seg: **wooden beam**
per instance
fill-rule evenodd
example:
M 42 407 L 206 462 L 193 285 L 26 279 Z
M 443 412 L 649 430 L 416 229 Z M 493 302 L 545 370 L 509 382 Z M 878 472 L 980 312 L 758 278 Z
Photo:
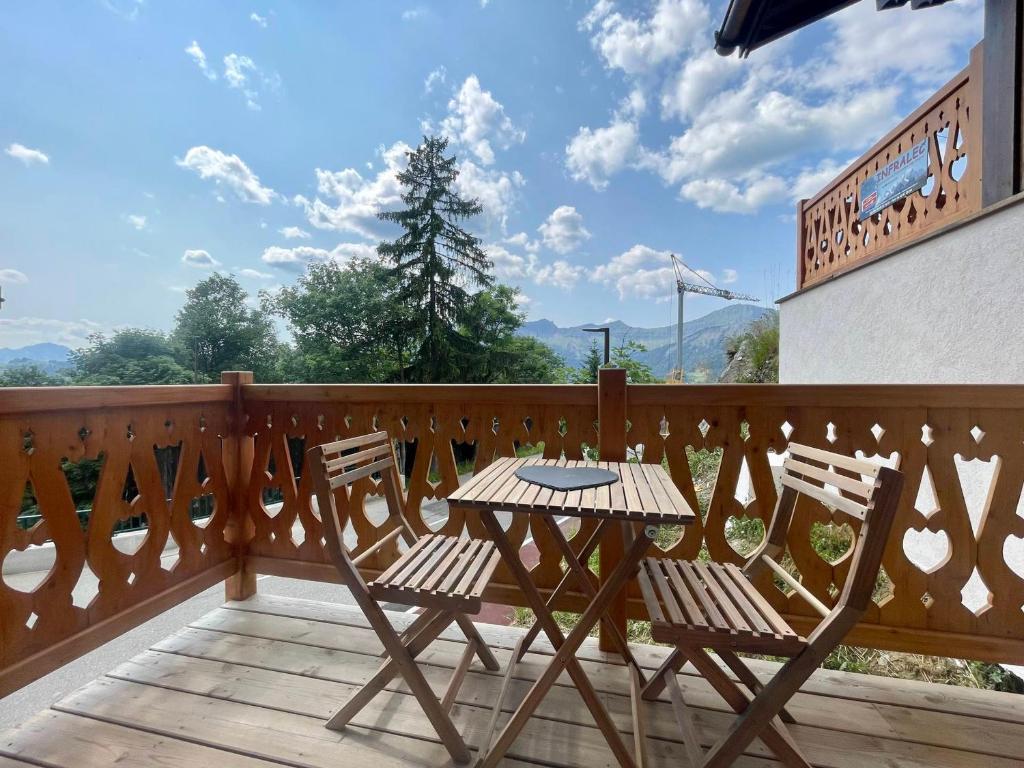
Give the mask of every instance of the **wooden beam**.
M 249 384 L 242 387 L 246 403 L 281 402 L 292 403 L 319 402 L 326 407 L 333 403 L 401 403 L 406 405 L 418 403 L 492 403 L 504 405 L 517 403 L 555 405 L 593 405 L 597 398 L 597 387 L 590 385 L 527 385 L 464 384 Z
M 233 547 L 238 569 L 225 581 L 225 600 L 243 600 L 256 594 L 256 573 L 246 566 L 245 553 L 248 545 L 255 535 L 254 523 L 246 507 L 246 486 L 251 473 L 254 456 L 254 439 L 245 434 L 245 406 L 242 396 L 242 387 L 253 382 L 253 372 L 226 371 L 221 374 L 222 384 L 230 387 L 233 395 L 228 422 L 229 430 L 223 441 L 223 463 L 228 486 L 229 516 L 224 532 L 224 539 Z
M 986 0 L 984 26 L 982 97 L 982 206 L 987 207 L 1021 191 L 1022 161 L 1022 103 L 1022 20 L 1024 16 L 1024 0 Z
M 598 412 L 600 461 L 626 461 L 627 436 L 626 429 L 627 391 L 627 371 L 622 368 L 601 368 L 598 372 Z M 601 541 L 599 553 L 600 575 L 602 583 L 624 557 L 624 541 L 619 530 L 610 530 Z M 608 608 L 609 625 L 618 628 L 622 635 L 626 636 L 626 600 L 624 592 L 611 602 Z M 618 648 L 614 632 L 608 629 L 605 622 L 601 622 L 599 633 L 599 643 L 601 650 L 615 652 Z
M 104 386 L 14 387 L 0 389 L 0 416 L 27 413 L 48 413 L 56 411 L 83 411 L 107 408 L 128 408 L 150 406 L 166 407 L 208 403 L 228 403 L 232 401 L 233 391 L 227 385 L 186 385 Z

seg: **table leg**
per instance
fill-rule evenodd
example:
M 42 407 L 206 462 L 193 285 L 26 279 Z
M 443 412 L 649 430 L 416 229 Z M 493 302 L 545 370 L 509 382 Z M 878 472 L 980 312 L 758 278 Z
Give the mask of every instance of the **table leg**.
M 597 590 L 588 577 L 583 564 L 575 557 L 567 540 L 555 520 L 550 516 L 545 516 L 545 521 L 553 537 L 560 548 L 567 563 L 568 570 L 574 574 L 588 598 L 592 600 L 596 597 Z M 600 619 L 608 630 L 620 653 L 626 663 L 632 665 L 640 675 L 641 684 L 646 682 L 640 666 L 629 649 L 627 641 L 618 627 L 607 614 L 602 614 Z M 628 543 L 632 543 L 632 537 L 623 539 Z
M 603 534 L 610 522 L 606 520 L 602 520 L 583 546 L 578 556 L 572 556 L 577 562 L 586 563 L 597 547 Z M 576 574 L 570 568 L 563 576 L 556 588 L 548 598 L 546 605 L 553 608 L 559 598 L 568 591 L 569 585 Z M 529 649 L 541 630 L 541 625 L 539 621 L 535 621 L 531 626 L 519 647 L 519 653 L 514 660 L 518 663 Z M 551 520 L 550 516 L 544 516 L 545 520 Z
M 638 537 L 598 592 L 567 639 L 562 633 L 514 548 L 492 512 L 488 510 L 481 513 L 482 520 L 520 585 L 526 598 L 556 650 L 550 664 L 532 686 L 488 753 L 481 757 L 481 768 L 495 768 L 563 670 L 568 672 L 620 765 L 626 768 L 635 768 L 636 762 L 574 655 L 592 628 L 628 579 L 632 577 L 656 533 L 653 527 L 646 529 L 645 535 Z

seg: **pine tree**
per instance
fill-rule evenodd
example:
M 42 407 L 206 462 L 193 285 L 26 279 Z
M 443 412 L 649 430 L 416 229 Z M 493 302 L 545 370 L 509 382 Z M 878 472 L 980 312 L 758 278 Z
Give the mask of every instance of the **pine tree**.
M 457 374 L 462 360 L 474 353 L 474 343 L 459 332 L 459 327 L 472 300 L 466 288 L 473 286 L 488 287 L 494 282 L 490 272 L 492 265 L 481 247 L 481 240 L 463 229 L 461 223 L 483 211 L 478 200 L 463 198 L 454 188 L 458 175 L 455 156 L 445 157 L 448 139 L 425 136 L 422 145 L 408 155 L 408 167 L 396 176 L 404 189 L 402 196 L 405 209 L 380 213 L 380 219 L 398 224 L 404 231 L 396 240 L 379 244 L 378 255 L 393 264 L 401 282 L 399 299 L 410 309 L 413 326 L 409 332 L 422 334 L 422 342 L 410 368 L 410 378 L 425 382 L 451 381 Z

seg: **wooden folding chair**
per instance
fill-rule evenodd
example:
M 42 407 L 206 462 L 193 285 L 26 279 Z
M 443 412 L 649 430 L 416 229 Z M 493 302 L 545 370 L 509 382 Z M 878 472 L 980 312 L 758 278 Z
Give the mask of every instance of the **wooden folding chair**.
M 903 473 L 865 461 L 792 443 L 783 469 L 782 490 L 765 540 L 740 570 L 736 565 L 647 558 L 638 578 L 656 641 L 672 644 L 676 647 L 643 690 L 642 699 L 652 700 L 667 688 L 687 749 L 687 755 L 694 768 L 727 768 L 759 736 L 785 766 L 811 768 L 783 724 L 794 722 L 784 705 L 861 618 L 869 604 L 903 484 Z M 779 564 L 786 547 L 787 532 L 800 495 L 808 497 L 860 522 L 845 583 L 835 605 L 830 609 Z M 725 735 L 704 754 L 676 675 L 688 660 L 739 715 Z M 821 613 L 823 620 L 806 639 L 795 632 L 753 585 L 751 580 L 769 571 Z M 738 656 L 737 651 L 790 657 L 771 681 L 763 685 Z M 734 682 L 707 652 L 712 648 L 749 693 Z
M 475 655 L 489 670 L 499 670 L 499 664 L 467 615 L 479 613 L 483 591 L 501 559 L 494 543 L 439 535 L 417 536 L 403 516 L 403 493 L 392 444 L 386 431 L 317 446 L 308 452 L 327 549 L 343 581 L 384 645 L 384 664 L 328 722 L 327 727 L 339 731 L 397 675 L 402 676 L 455 762 L 468 763 L 471 754 L 448 714 Z M 351 497 L 351 483 L 379 473 L 389 513 L 384 536 L 356 556 L 351 556 L 343 540 L 343 524 L 338 514 L 335 492 Z M 451 623 L 457 623 L 469 642 L 440 701 L 435 695 L 414 660 Z M 409 549 L 373 581 L 366 583 L 357 566 L 399 536 L 408 544 Z M 395 602 L 426 609 L 402 634 L 396 632 L 377 601 Z

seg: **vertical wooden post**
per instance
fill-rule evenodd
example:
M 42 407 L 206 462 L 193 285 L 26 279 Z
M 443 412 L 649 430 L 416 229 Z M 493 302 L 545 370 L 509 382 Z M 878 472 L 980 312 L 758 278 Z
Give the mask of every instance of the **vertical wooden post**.
M 224 371 L 221 377 L 221 383 L 233 387 L 233 396 L 228 419 L 228 432 L 223 441 L 223 460 L 228 486 L 229 516 L 225 531 L 225 539 L 234 549 L 239 569 L 225 581 L 225 600 L 243 600 L 256 594 L 256 573 L 247 570 L 245 563 L 245 550 L 254 535 L 254 525 L 246 507 L 246 487 L 251 471 L 254 453 L 253 439 L 245 434 L 245 414 L 242 385 L 254 383 L 252 372 Z
M 600 460 L 605 461 L 625 461 L 627 445 L 626 429 L 627 381 L 626 370 L 622 368 L 601 368 L 598 372 L 598 411 Z M 600 545 L 600 581 L 604 582 L 624 556 L 624 545 L 620 528 L 615 527 L 605 535 Z M 607 613 L 613 623 L 626 637 L 626 595 L 625 590 L 610 603 Z M 602 621 L 599 637 L 599 646 L 601 650 L 613 652 L 617 650 L 614 634 L 606 628 Z
M 982 131 L 981 154 L 982 206 L 987 207 L 1021 191 L 1022 139 L 1022 96 L 1024 92 L 1024 78 L 1022 74 L 1024 0 L 985 0 L 984 36 L 981 55 L 984 77 L 981 85 Z
M 804 276 L 806 245 L 806 229 L 804 225 L 804 208 L 808 199 L 802 199 L 797 202 L 796 223 L 797 223 L 796 244 L 796 270 L 795 275 L 796 285 L 795 287 L 798 291 L 804 287 L 805 280 Z

